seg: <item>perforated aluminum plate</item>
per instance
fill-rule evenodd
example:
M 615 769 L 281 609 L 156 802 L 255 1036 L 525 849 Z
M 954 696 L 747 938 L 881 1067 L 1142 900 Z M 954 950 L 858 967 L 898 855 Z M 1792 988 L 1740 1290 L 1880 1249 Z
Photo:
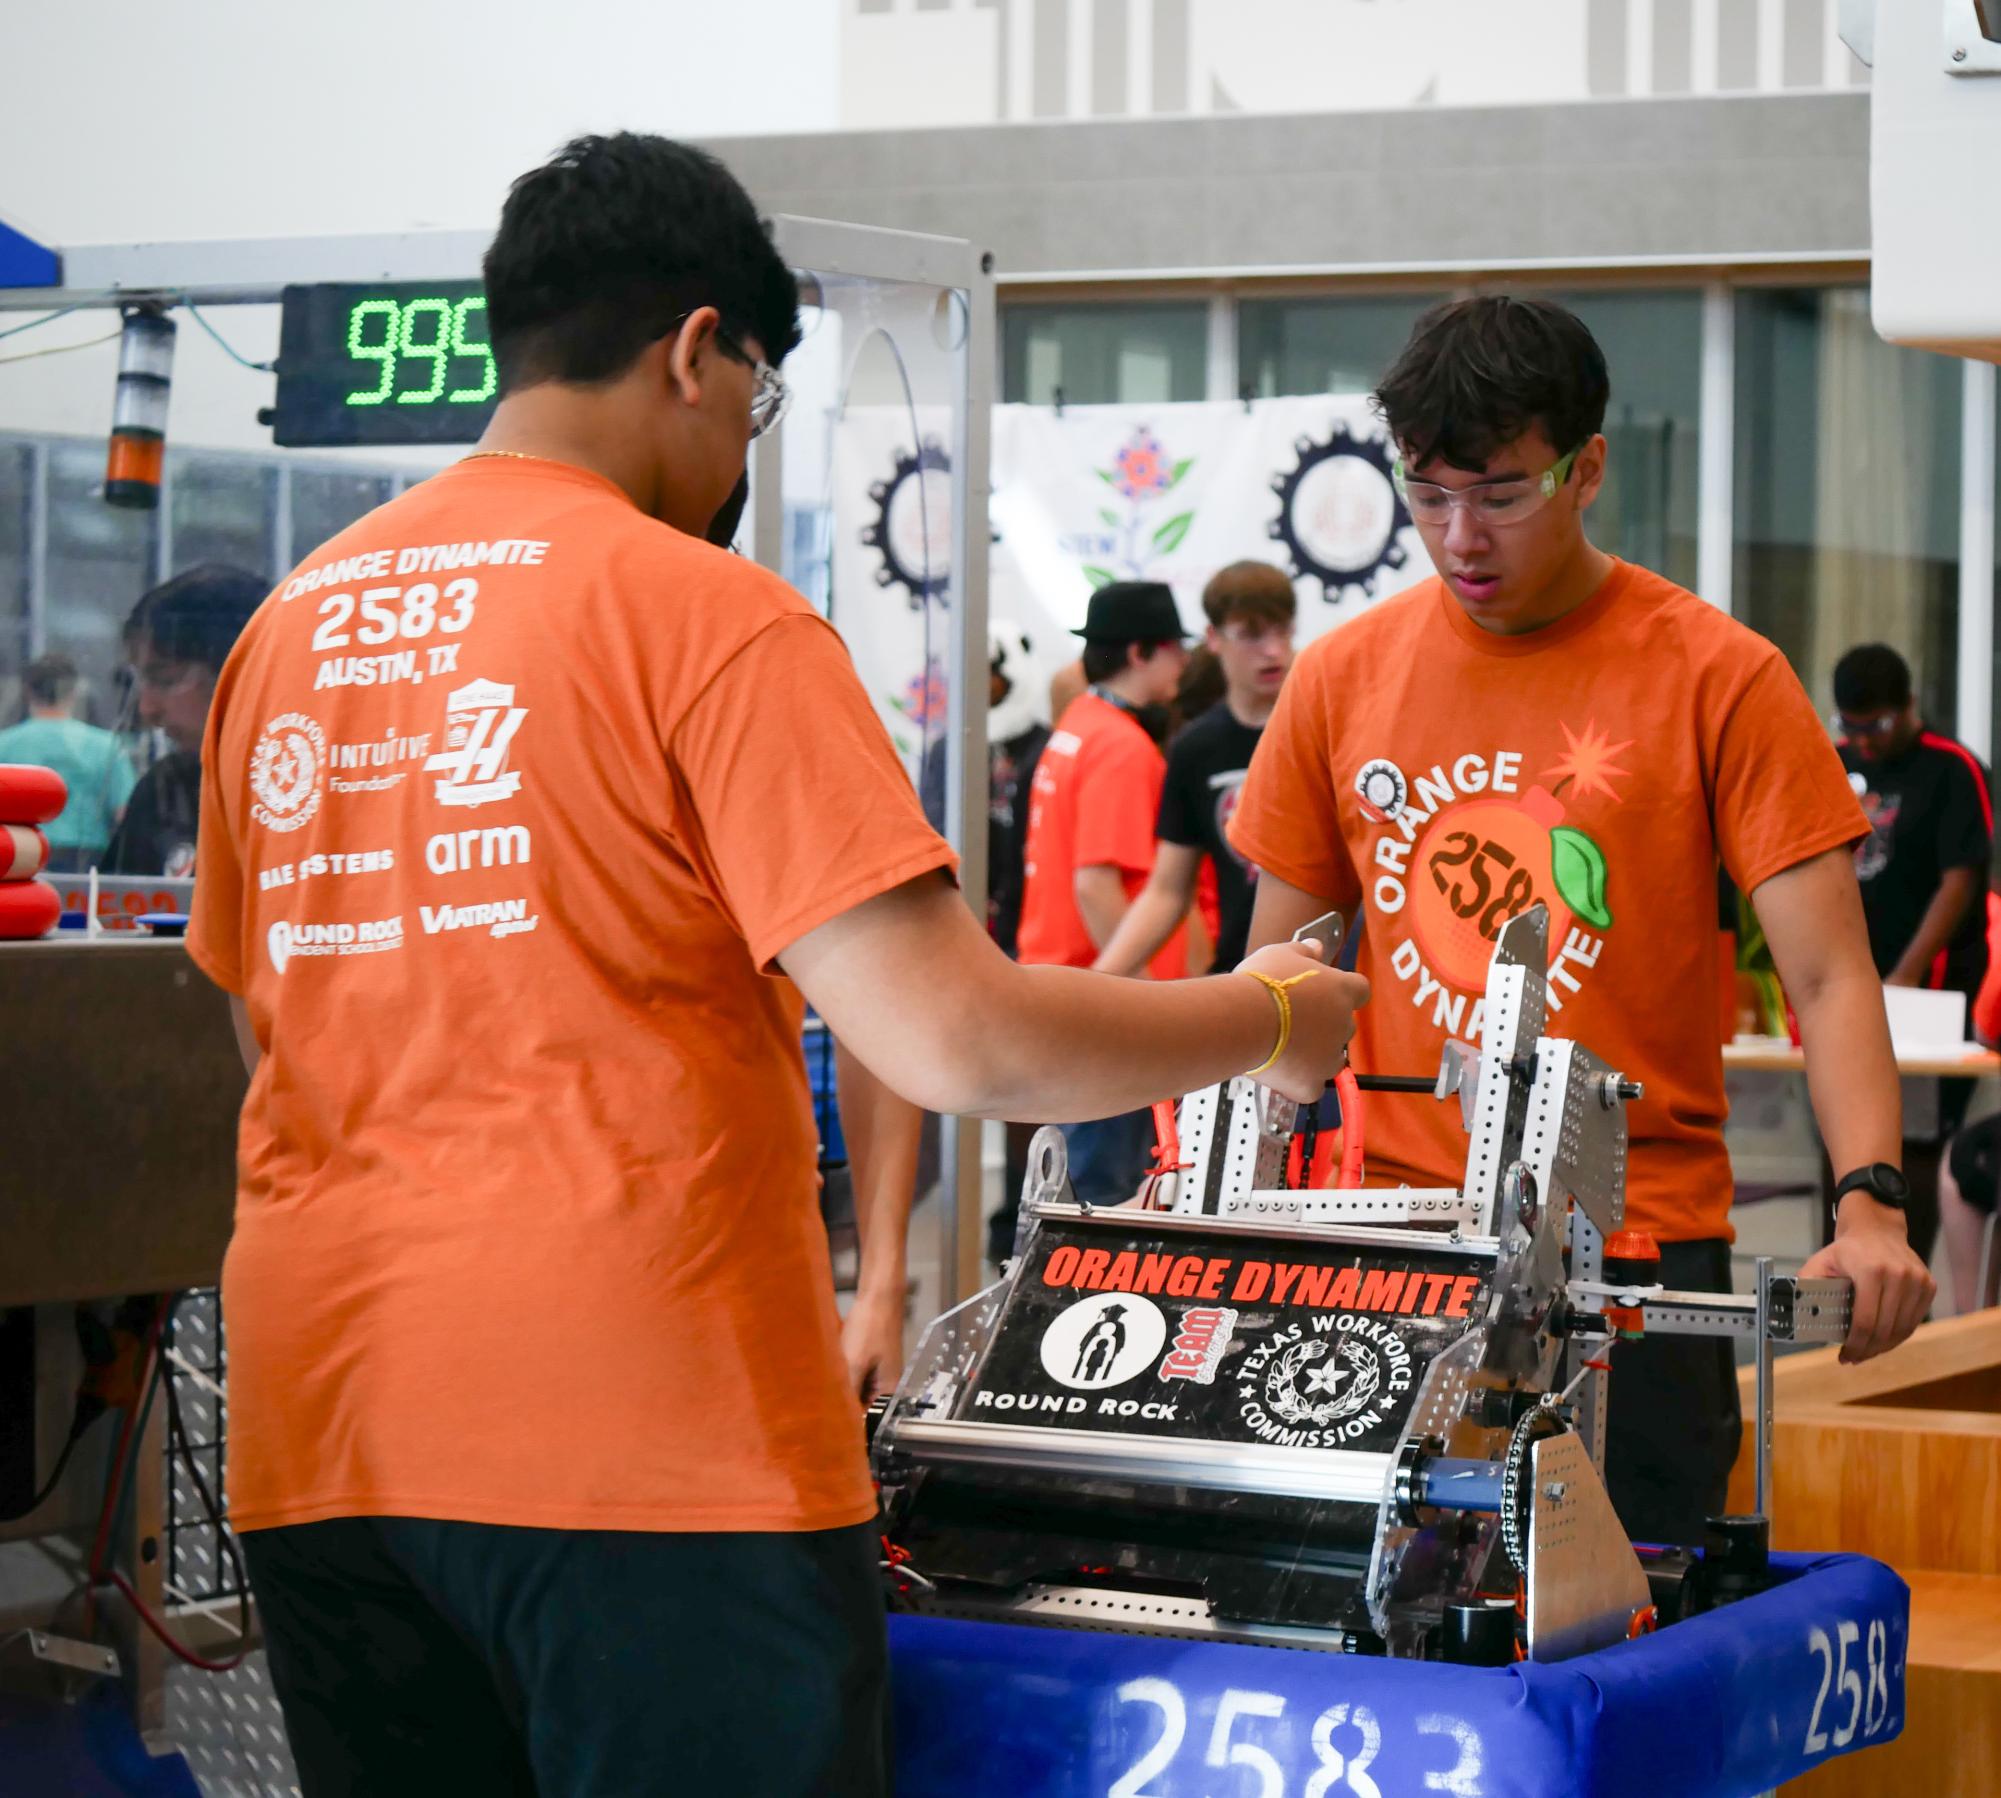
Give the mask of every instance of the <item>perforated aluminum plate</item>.
M 176 1664 L 167 1677 L 165 1743 L 185 1755 L 204 1798 L 300 1798 L 300 1785 L 284 1732 L 281 1712 L 266 1671 L 264 1654 L 259 1650 L 229 1675 L 214 1675 Z

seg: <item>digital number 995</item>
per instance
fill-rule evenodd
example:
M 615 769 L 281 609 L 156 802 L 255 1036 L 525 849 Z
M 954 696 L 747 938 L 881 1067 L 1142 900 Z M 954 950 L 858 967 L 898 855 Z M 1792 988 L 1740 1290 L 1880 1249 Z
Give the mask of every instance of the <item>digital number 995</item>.
M 449 404 L 479 404 L 492 399 L 497 389 L 497 370 L 485 330 L 485 296 L 471 295 L 454 301 L 442 296 L 420 296 L 401 303 L 388 297 L 358 301 L 348 313 L 347 350 L 351 361 L 379 365 L 374 386 L 351 390 L 343 400 L 346 406 Z M 468 376 L 463 384 L 447 388 L 453 374 Z

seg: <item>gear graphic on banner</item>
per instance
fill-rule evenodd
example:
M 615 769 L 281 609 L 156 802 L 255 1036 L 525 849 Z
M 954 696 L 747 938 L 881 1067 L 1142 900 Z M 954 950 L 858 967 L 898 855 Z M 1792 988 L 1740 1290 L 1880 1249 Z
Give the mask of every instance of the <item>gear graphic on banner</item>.
M 1271 484 L 1280 506 L 1267 534 L 1285 546 L 1294 575 L 1316 578 L 1328 603 L 1339 604 L 1351 589 L 1362 598 L 1373 598 L 1380 573 L 1404 567 L 1410 551 L 1400 538 L 1412 521 L 1394 482 L 1389 445 L 1382 437 L 1358 438 L 1338 423 L 1324 442 L 1302 436 L 1295 445 L 1298 462 L 1291 472 L 1277 476 Z
M 936 440 L 926 439 L 914 455 L 897 455 L 891 476 L 870 485 L 869 496 L 876 516 L 861 532 L 861 542 L 879 552 L 883 560 L 875 575 L 878 586 L 902 586 L 914 611 L 930 600 L 944 602 L 950 582 L 952 530 L 949 456 Z

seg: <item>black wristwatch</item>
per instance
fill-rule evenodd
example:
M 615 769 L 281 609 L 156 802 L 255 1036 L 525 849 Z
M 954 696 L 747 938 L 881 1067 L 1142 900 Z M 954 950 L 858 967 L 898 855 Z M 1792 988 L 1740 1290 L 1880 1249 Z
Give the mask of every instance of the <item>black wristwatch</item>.
M 1910 1190 L 1909 1185 L 1903 1173 L 1893 1164 L 1878 1162 L 1853 1171 L 1840 1181 L 1836 1189 L 1836 1204 L 1851 1191 L 1863 1191 L 1880 1203 L 1901 1212 L 1906 1211 Z

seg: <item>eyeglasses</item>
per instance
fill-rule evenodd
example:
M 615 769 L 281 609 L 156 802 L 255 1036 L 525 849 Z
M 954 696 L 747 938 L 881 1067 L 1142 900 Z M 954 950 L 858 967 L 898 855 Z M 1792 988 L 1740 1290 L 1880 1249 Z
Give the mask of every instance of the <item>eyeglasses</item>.
M 752 370 L 754 383 L 750 412 L 751 438 L 756 439 L 777 425 L 787 411 L 790 400 L 790 390 L 777 370 L 750 354 L 738 339 L 718 325 L 714 334 L 718 345 L 735 360 Z
M 1838 713 L 1829 721 L 1836 735 L 1849 740 L 1888 736 L 1896 730 L 1900 713 L 1893 711 L 1870 718 L 1854 718 Z
M 1396 489 L 1416 522 L 1431 525 L 1446 524 L 1455 508 L 1463 508 L 1480 524 L 1505 527 L 1521 522 L 1542 508 L 1565 484 L 1583 445 L 1578 445 L 1538 476 L 1482 483 L 1461 489 L 1410 479 L 1400 457 L 1392 468 Z
M 724 353 L 752 371 L 754 384 L 750 412 L 750 436 L 753 440 L 763 435 L 778 424 L 789 407 L 790 390 L 777 370 L 750 354 L 740 340 L 719 323 L 714 330 L 715 340 Z M 665 329 L 670 333 L 676 330 L 694 313 L 691 309 L 673 318 Z

